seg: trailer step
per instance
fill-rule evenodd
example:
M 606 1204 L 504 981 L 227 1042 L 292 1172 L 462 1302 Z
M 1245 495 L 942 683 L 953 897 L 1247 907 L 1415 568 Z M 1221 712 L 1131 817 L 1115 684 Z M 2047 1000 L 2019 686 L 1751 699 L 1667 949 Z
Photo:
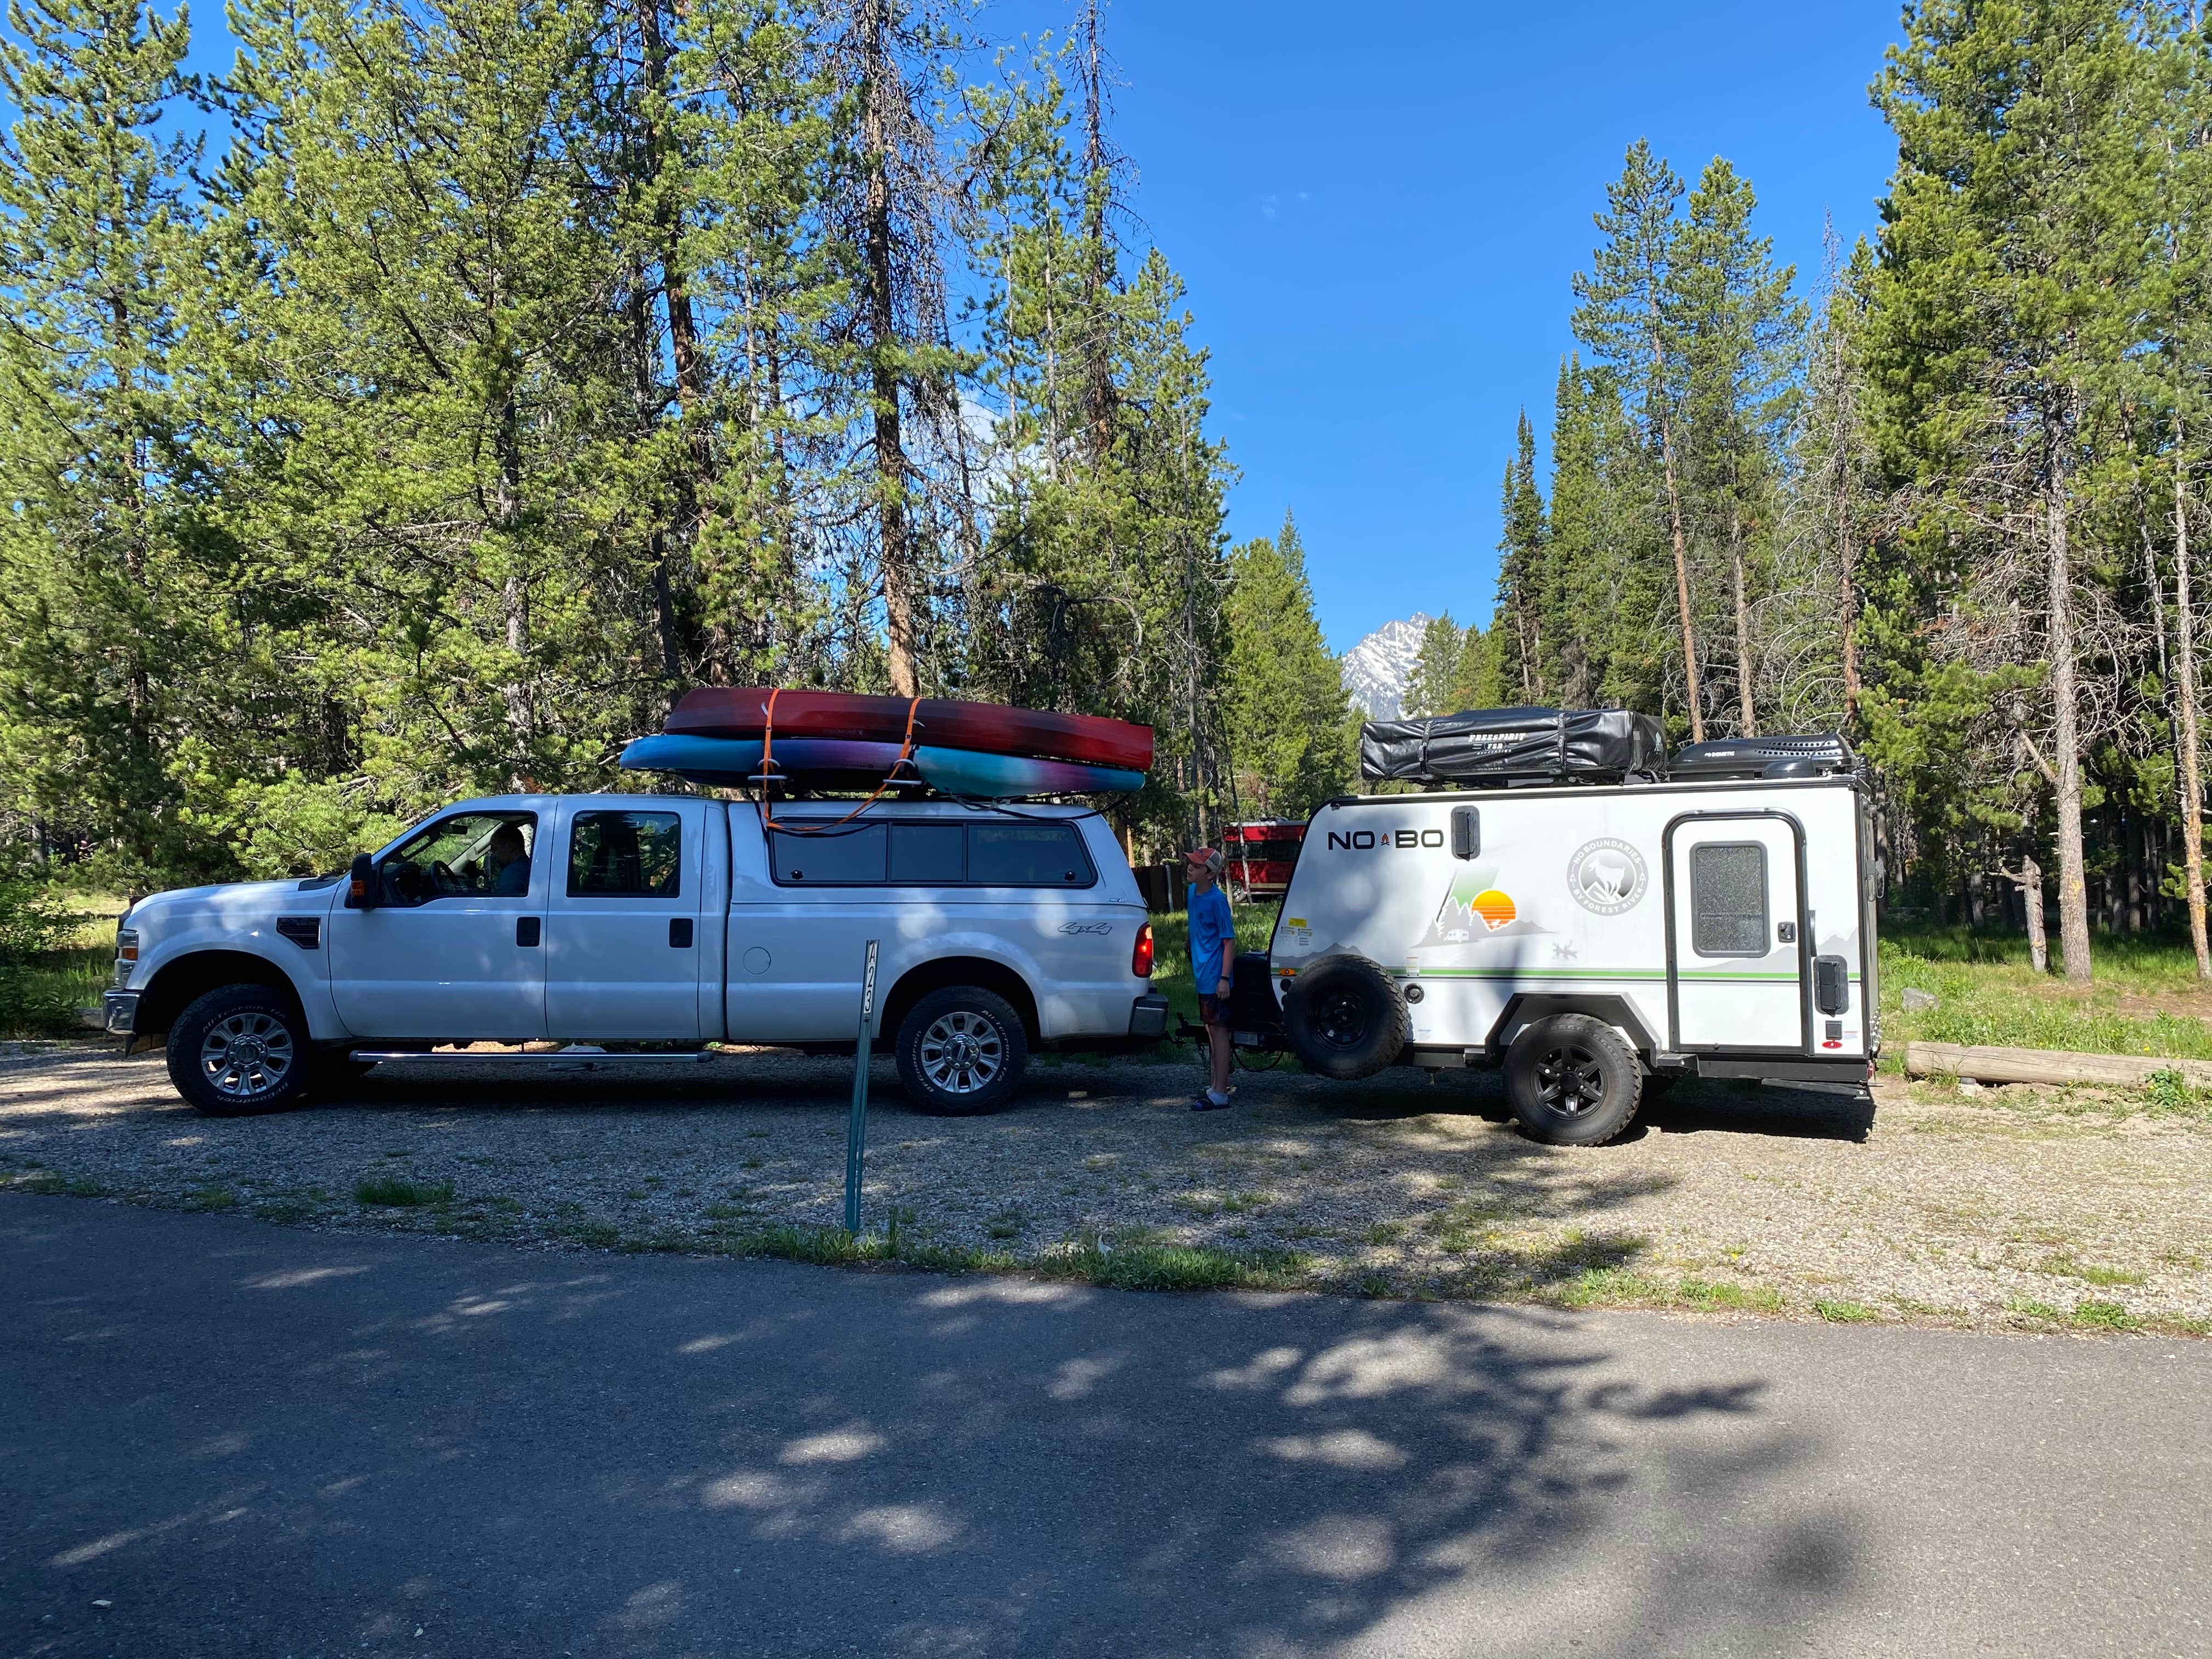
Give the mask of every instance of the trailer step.
M 552 1052 L 526 1053 L 360 1049 L 350 1051 L 349 1059 L 357 1063 L 410 1062 L 439 1065 L 488 1063 L 544 1065 L 590 1068 L 610 1064 L 704 1064 L 714 1057 L 707 1051 L 642 1053 L 612 1052 L 593 1048 L 574 1048 Z

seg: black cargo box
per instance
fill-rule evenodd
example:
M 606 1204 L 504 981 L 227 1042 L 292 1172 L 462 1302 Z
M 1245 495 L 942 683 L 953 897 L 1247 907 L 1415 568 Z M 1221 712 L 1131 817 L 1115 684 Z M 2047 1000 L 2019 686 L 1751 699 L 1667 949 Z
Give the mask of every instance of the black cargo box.
M 1821 775 L 1855 770 L 1858 763 L 1841 736 L 1835 734 L 1808 734 L 1716 740 L 1689 744 L 1677 750 L 1668 763 L 1674 779 L 1778 778 Z
M 1534 780 L 1614 781 L 1634 775 L 1665 776 L 1667 763 L 1662 727 L 1652 717 L 1617 709 L 1571 710 L 1525 707 L 1471 711 L 1443 716 L 1368 723 L 1363 726 L 1360 747 L 1361 775 L 1366 780 L 1483 785 Z

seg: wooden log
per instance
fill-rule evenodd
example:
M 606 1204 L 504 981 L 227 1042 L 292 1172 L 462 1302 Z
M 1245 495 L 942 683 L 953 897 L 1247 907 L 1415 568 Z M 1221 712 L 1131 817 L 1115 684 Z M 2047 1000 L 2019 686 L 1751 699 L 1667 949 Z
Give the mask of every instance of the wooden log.
M 1950 1074 L 1990 1083 L 2033 1083 L 2140 1087 L 2160 1071 L 2179 1072 L 2193 1087 L 2212 1087 L 2212 1061 L 1955 1044 L 1915 1041 L 1906 1046 L 1905 1067 L 1909 1075 Z

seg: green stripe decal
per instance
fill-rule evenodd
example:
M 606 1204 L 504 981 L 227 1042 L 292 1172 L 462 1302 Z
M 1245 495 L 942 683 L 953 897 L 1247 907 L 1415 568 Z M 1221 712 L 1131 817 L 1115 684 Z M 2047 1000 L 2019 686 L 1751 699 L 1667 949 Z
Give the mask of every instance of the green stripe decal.
M 1384 969 L 1391 975 L 1402 978 L 1490 980 L 1547 980 L 1564 981 L 1613 981 L 1664 982 L 1668 975 L 1662 970 L 1594 969 L 1553 969 L 1522 968 L 1435 968 L 1415 969 L 1401 967 Z M 1681 981 L 1702 983 L 1799 983 L 1804 976 L 1796 972 L 1686 970 L 1676 976 Z M 1860 975 L 1852 973 L 1847 976 L 1852 983 L 1859 982 Z

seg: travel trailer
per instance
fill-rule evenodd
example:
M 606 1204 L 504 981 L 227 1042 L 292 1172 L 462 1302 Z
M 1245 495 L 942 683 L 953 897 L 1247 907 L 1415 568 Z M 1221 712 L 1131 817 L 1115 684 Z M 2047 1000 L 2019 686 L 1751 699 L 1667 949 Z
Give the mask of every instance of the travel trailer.
M 1314 1072 L 1349 1080 L 1404 1062 L 1435 1068 L 1501 1066 L 1516 1116 L 1540 1139 L 1594 1146 L 1626 1129 L 1651 1081 L 1690 1075 L 1865 1085 L 1879 1049 L 1873 900 L 1876 873 L 1868 788 L 1839 738 L 1786 738 L 1693 745 L 1668 761 L 1654 724 L 1638 715 L 1516 709 L 1367 727 L 1363 773 L 1446 787 L 1334 799 L 1313 816 L 1267 953 L 1242 963 L 1231 1029 L 1244 1047 L 1290 1048 Z

